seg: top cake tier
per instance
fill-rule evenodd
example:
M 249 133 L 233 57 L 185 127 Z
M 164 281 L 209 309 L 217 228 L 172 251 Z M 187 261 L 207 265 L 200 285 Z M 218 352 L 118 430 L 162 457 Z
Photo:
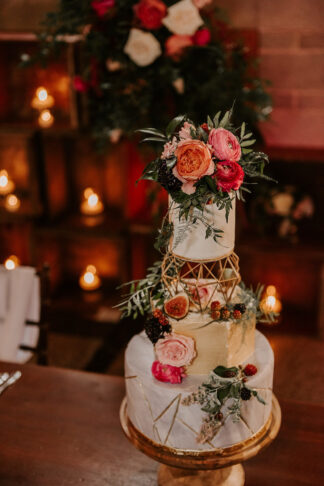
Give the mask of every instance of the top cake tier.
M 169 216 L 170 220 L 173 224 L 173 235 L 170 241 L 169 250 L 176 256 L 183 259 L 191 261 L 212 261 L 221 259 L 231 254 L 234 250 L 235 236 L 235 198 L 232 202 L 232 208 L 229 213 L 228 221 L 226 221 L 226 216 L 225 209 L 219 210 L 216 204 L 207 205 L 204 213 L 195 208 L 189 220 L 184 217 L 179 219 L 179 206 L 169 197 Z M 206 238 L 206 232 L 207 224 L 214 228 L 223 232 L 215 241 L 212 237 Z M 197 219 L 193 225 L 193 218 Z

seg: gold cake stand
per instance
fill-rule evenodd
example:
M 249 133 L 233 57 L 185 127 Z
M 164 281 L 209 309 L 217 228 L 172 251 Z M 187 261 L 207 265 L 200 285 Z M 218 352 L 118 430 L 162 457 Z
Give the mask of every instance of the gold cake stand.
M 122 401 L 120 409 L 120 421 L 125 435 L 135 447 L 153 459 L 161 463 L 158 473 L 158 486 L 178 486 L 182 485 L 199 486 L 244 486 L 245 476 L 242 462 L 253 457 L 270 444 L 278 434 L 281 423 L 281 410 L 277 399 L 273 394 L 272 403 L 272 412 L 266 424 L 255 434 L 246 440 L 229 447 L 213 449 L 209 451 L 187 450 L 171 448 L 160 444 L 150 439 L 137 430 L 128 418 L 126 396 Z

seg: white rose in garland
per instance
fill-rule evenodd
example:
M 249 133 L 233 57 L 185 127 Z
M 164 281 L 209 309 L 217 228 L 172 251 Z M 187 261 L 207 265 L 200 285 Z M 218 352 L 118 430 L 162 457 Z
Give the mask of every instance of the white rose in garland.
M 124 52 L 128 55 L 133 62 L 139 66 L 143 67 L 152 64 L 162 53 L 160 45 L 156 38 L 149 32 L 145 32 L 141 30 L 133 28 L 130 32 L 129 36 L 124 48 Z
M 196 30 L 204 23 L 200 16 L 199 11 L 195 5 L 193 4 L 191 0 L 181 0 L 181 1 L 172 6 L 168 10 L 168 15 L 161 21 L 172 33 L 180 35 L 191 35 L 195 34 Z

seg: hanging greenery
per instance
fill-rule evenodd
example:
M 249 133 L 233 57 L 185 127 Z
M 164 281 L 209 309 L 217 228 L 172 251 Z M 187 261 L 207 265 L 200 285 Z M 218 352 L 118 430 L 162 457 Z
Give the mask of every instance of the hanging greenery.
M 209 113 L 230 108 L 234 98 L 236 102 L 234 123 L 238 124 L 245 120 L 250 126 L 265 118 L 271 110 L 271 100 L 265 89 L 265 83 L 256 74 L 255 61 L 242 42 L 234 41 L 221 11 L 213 5 L 212 0 L 184 0 L 178 1 L 144 0 L 60 0 L 57 12 L 48 13 L 39 36 L 40 48 L 36 58 L 23 57 L 25 65 L 33 61 L 44 63 L 59 52 L 66 43 L 67 35 L 79 44 L 80 70 L 72 81 L 75 90 L 86 93 L 90 129 L 97 140 L 104 143 L 108 139 L 117 140 L 122 133 L 129 133 L 141 126 L 163 127 L 174 113 L 184 113 L 199 122 Z

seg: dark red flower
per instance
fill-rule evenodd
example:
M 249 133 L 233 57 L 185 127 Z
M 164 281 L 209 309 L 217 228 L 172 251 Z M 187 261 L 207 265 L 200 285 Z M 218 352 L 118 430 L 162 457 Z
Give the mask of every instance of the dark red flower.
M 216 168 L 216 181 L 218 188 L 225 192 L 229 192 L 232 190 L 238 190 L 242 183 L 244 178 L 244 172 L 241 166 L 237 162 L 225 160 L 217 163 Z
M 162 19 L 166 16 L 167 12 L 167 8 L 165 4 L 160 0 L 140 0 L 133 8 L 136 16 L 141 22 L 142 26 L 148 29 L 157 29 L 161 27 L 162 23 Z
M 195 33 L 193 37 L 194 42 L 196 45 L 203 46 L 209 43 L 211 39 L 211 34 L 209 29 L 207 28 L 202 28 Z
M 89 88 L 89 83 L 82 78 L 82 77 L 77 75 L 77 76 L 74 77 L 73 82 L 73 86 L 76 91 L 83 92 L 87 92 Z
M 109 10 L 115 5 L 115 0 L 92 0 L 91 5 L 94 10 L 99 17 L 103 17 L 107 12 Z

